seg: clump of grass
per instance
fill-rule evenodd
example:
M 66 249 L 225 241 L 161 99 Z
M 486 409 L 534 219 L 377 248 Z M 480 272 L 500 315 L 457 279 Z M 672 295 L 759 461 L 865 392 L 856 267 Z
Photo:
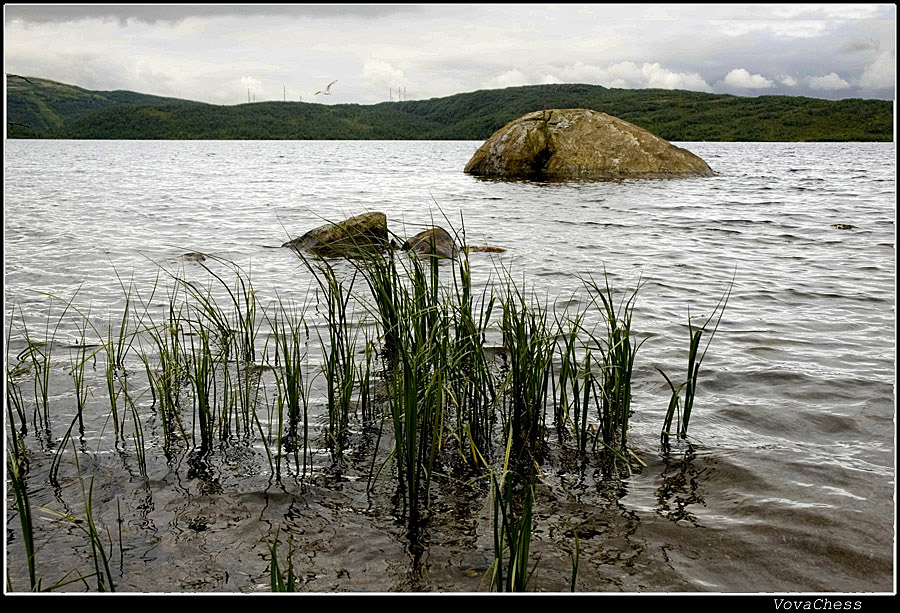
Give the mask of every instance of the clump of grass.
M 211 451 L 215 434 L 216 412 L 216 370 L 219 357 L 213 354 L 212 333 L 203 320 L 188 320 L 190 328 L 190 350 L 188 354 L 188 376 L 192 391 L 193 410 L 195 429 L 199 428 L 201 453 Z
M 723 294 L 707 319 L 702 325 L 695 327 L 689 312 L 688 317 L 689 342 L 687 374 L 684 381 L 676 387 L 667 375 L 657 367 L 672 391 L 661 433 L 661 443 L 664 451 L 669 451 L 669 437 L 675 435 L 685 440 L 696 394 L 700 367 L 723 316 L 733 287 L 734 278 L 728 288 Z M 700 351 L 703 334 L 709 331 L 705 347 Z M 684 390 L 683 409 L 681 403 L 681 394 Z M 715 322 L 710 331 L 709 327 L 714 318 Z M 673 432 L 673 419 L 677 423 Z
M 456 410 L 456 437 L 460 444 L 460 454 L 473 466 L 490 457 L 494 410 L 497 400 L 496 383 L 484 352 L 484 342 L 496 300 L 486 285 L 476 306 L 472 291 L 472 277 L 464 233 L 457 263 L 453 270 L 454 282 L 451 288 L 451 325 L 454 332 L 450 363 L 450 390 Z M 462 452 L 468 439 L 468 453 Z
M 267 543 L 271 555 L 270 564 L 270 586 L 272 592 L 297 592 L 297 577 L 294 571 L 292 556 L 293 552 L 293 543 L 291 538 L 288 539 L 287 568 L 282 574 L 278 557 L 278 534 L 277 530 L 275 536 L 272 542 Z
M 24 459 L 21 455 L 7 451 L 7 472 L 10 484 L 15 497 L 15 507 L 18 512 L 22 533 L 22 537 L 28 570 L 31 591 L 40 591 L 40 581 L 36 572 L 34 532 L 32 512 L 27 490 L 27 484 L 23 473 Z
M 501 299 L 502 318 L 501 327 L 509 364 L 509 372 L 503 386 L 506 426 L 511 431 L 514 465 L 529 465 L 541 457 L 546 429 L 545 408 L 550 388 L 549 384 L 553 363 L 555 339 L 546 308 L 533 295 L 527 296 L 525 290 L 517 286 L 508 275 L 504 293 Z
M 150 339 L 150 345 L 155 351 L 155 359 L 143 349 L 143 335 L 139 337 L 141 358 L 144 364 L 147 378 L 161 424 L 165 449 L 168 450 L 179 435 L 184 436 L 184 428 L 180 418 L 182 388 L 188 379 L 185 351 L 182 340 L 186 320 L 182 315 L 184 306 L 178 302 L 180 284 L 176 284 L 169 293 L 165 317 L 162 322 L 156 323 L 149 317 L 149 324 L 144 326 L 143 331 Z
M 248 437 L 258 391 L 249 367 L 256 360 L 256 340 L 262 318 L 257 313 L 258 304 L 251 280 L 251 272 L 221 258 L 207 256 L 218 263 L 231 268 L 234 274 L 234 286 L 230 285 L 221 275 L 205 264 L 200 264 L 210 276 L 210 285 L 205 288 L 178 275 L 175 280 L 183 286 L 195 305 L 197 314 L 205 319 L 219 350 L 221 373 L 220 393 L 222 400 L 222 408 L 220 438 L 226 441 L 233 432 L 238 431 L 242 421 L 244 434 Z M 220 305 L 213 288 L 223 291 L 231 308 Z M 235 372 L 233 377 L 228 365 L 233 363 Z
M 510 471 L 504 471 L 499 484 L 496 476 L 492 474 L 493 524 L 494 560 L 491 567 L 491 590 L 502 592 L 518 592 L 525 591 L 536 567 L 529 568 L 529 557 L 531 540 L 535 484 L 533 471 L 528 471 L 528 476 L 522 479 Z M 522 491 L 517 493 L 517 484 Z
M 48 295 L 50 299 L 47 309 L 42 340 L 36 338 L 30 333 L 25 317 L 20 308 L 20 317 L 26 348 L 17 356 L 20 362 L 25 359 L 29 360 L 34 376 L 34 389 L 35 409 L 34 420 L 36 428 L 49 439 L 51 430 L 49 403 L 51 366 L 51 357 L 61 325 L 69 309 L 70 303 L 65 301 L 63 309 L 53 322 L 53 307 L 55 303 L 55 297 Z
M 277 307 L 270 318 L 270 328 L 274 338 L 276 383 L 278 392 L 276 400 L 280 432 L 283 425 L 283 414 L 287 412 L 287 422 L 283 441 L 286 449 L 294 453 L 299 475 L 304 475 L 311 467 L 311 455 L 309 447 L 309 427 L 308 410 L 309 390 L 305 371 L 307 354 L 303 339 L 309 336 L 304 318 L 307 306 L 305 303 L 299 307 L 292 303 L 287 304 L 279 298 Z M 302 455 L 302 470 L 299 462 Z
M 360 328 L 353 325 L 352 314 L 349 308 L 355 276 L 351 278 L 348 284 L 339 279 L 334 269 L 327 260 L 311 261 L 301 255 L 301 259 L 313 275 L 319 287 L 319 299 L 324 302 L 324 314 L 327 339 L 319 332 L 319 339 L 322 346 L 327 393 L 327 437 L 329 446 L 337 460 L 345 449 L 349 432 L 349 419 L 355 381 L 357 374 L 354 357 Z
M 552 386 L 556 393 L 554 397 L 554 420 L 560 440 L 565 440 L 570 424 L 577 448 L 583 458 L 586 453 L 590 430 L 588 422 L 588 412 L 591 394 L 595 393 L 596 382 L 592 366 L 593 362 L 591 349 L 583 347 L 585 332 L 583 325 L 587 312 L 583 310 L 572 316 L 558 313 L 556 317 L 556 341 L 559 353 L 558 378 L 554 379 Z
M 86 491 L 76 453 L 75 457 L 77 473 L 81 482 L 84 505 L 84 518 L 79 518 L 69 513 L 64 513 L 48 509 L 42 509 L 58 519 L 68 523 L 82 531 L 90 543 L 94 568 L 94 573 L 87 575 L 96 577 L 97 592 L 115 592 L 115 584 L 109 564 L 111 553 L 107 552 L 99 529 L 94 520 L 93 509 L 93 480 L 91 480 Z M 107 529 L 107 538 L 110 542 L 110 552 L 112 547 L 112 540 Z
M 594 344 L 602 356 L 599 364 L 602 380 L 598 401 L 599 431 L 594 440 L 594 448 L 599 440 L 615 459 L 628 463 L 628 456 L 638 459 L 627 447 L 627 434 L 631 411 L 632 390 L 631 381 L 637 352 L 643 341 L 637 342 L 632 338 L 631 325 L 636 296 L 641 286 L 640 280 L 635 290 L 616 305 L 606 273 L 603 288 L 592 279 L 584 280 L 593 304 L 599 308 L 606 326 L 606 337 L 601 342 L 594 338 Z
M 388 410 L 393 427 L 394 441 L 393 455 L 398 469 L 398 489 L 403 498 L 404 510 L 412 523 L 417 522 L 428 504 L 428 495 L 432 469 L 437 455 L 442 446 L 444 410 L 447 403 L 448 374 L 450 361 L 451 331 L 448 309 L 440 288 L 440 260 L 433 257 L 422 259 L 413 255 L 404 259 L 399 269 L 396 254 L 377 252 L 355 263 L 371 291 L 372 302 L 371 311 L 377 315 L 384 344 L 383 354 L 388 390 Z
M 13 327 L 13 319 L 12 314 L 9 319 L 10 323 L 6 339 L 6 387 L 7 399 L 6 406 L 8 418 L 8 426 L 12 432 L 12 444 L 15 452 L 14 456 L 18 458 L 22 455 L 18 440 L 27 433 L 27 418 L 24 399 L 19 382 L 22 376 L 28 373 L 28 367 L 21 353 L 14 360 L 11 356 L 11 349 L 10 345 Z M 13 411 L 19 419 L 20 425 L 17 433 L 14 426 L 15 420 Z

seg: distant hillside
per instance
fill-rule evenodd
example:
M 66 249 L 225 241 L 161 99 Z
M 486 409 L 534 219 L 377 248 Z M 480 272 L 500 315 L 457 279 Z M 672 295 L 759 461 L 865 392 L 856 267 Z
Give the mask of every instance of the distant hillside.
M 852 99 L 833 101 L 812 98 L 779 96 L 742 97 L 678 90 L 646 89 L 612 89 L 594 85 L 539 85 L 480 91 L 427 100 L 382 103 L 371 105 L 329 105 L 295 102 L 267 102 L 222 106 L 124 91 L 92 91 L 39 78 L 7 75 L 7 135 L 12 138 L 114 139 L 196 139 L 483 140 L 506 123 L 530 111 L 546 108 L 590 108 L 622 118 L 672 141 L 891 141 L 893 137 L 893 101 Z

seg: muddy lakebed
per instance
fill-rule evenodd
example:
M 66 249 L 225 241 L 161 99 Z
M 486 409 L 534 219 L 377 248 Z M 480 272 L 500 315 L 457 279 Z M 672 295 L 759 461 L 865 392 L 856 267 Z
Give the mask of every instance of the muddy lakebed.
M 585 312 L 583 329 L 604 332 L 602 313 L 583 280 L 608 281 L 616 302 L 635 296 L 630 331 L 636 344 L 625 461 L 610 463 L 595 440 L 601 428 L 593 395 L 587 412 L 588 452 L 580 453 L 571 421 L 559 432 L 553 421 L 558 392 L 547 395 L 534 476 L 527 561 L 529 591 L 578 592 L 891 592 L 894 577 L 895 149 L 891 143 L 684 143 L 718 173 L 712 178 L 605 182 L 502 182 L 477 179 L 461 172 L 479 142 L 283 142 L 6 141 L 4 218 L 7 490 L 7 592 L 30 591 L 32 580 L 16 493 L 27 495 L 34 546 L 34 576 L 45 590 L 165 593 L 271 591 L 273 562 L 303 592 L 482 592 L 490 589 L 495 559 L 495 478 L 503 474 L 511 373 L 498 301 L 482 338 L 497 391 L 480 460 L 462 434 L 448 395 L 439 449 L 421 464 L 429 467 L 419 518 L 412 522 L 383 375 L 383 337 L 365 278 L 351 262 L 332 261 L 332 271 L 348 287 L 348 330 L 355 330 L 349 364 L 371 377 L 353 384 L 337 455 L 329 409 L 329 356 L 333 356 L 325 292 L 296 253 L 280 245 L 325 221 L 381 210 L 400 239 L 435 223 L 465 234 L 467 244 L 499 246 L 503 252 L 468 254 L 475 305 L 492 289 L 501 297 L 505 277 L 528 289 L 551 323 Z M 672 392 L 661 372 L 683 379 L 689 348 L 688 320 L 704 322 L 730 287 L 732 292 L 700 370 L 688 437 L 663 450 L 659 436 Z M 178 391 L 177 414 L 161 412 L 160 351 L 149 330 L 166 331 L 175 304 L 181 308 L 182 355 L 211 355 L 220 369 L 211 380 L 212 422 L 202 422 L 192 385 L 203 362 L 191 357 Z M 308 444 L 287 443 L 276 321 L 298 313 L 296 335 L 306 393 L 305 418 L 296 421 Z M 222 357 L 215 337 L 199 352 L 209 312 L 237 316 L 253 304 L 249 355 Z M 436 266 L 443 282 L 453 282 L 457 261 Z M 559 352 L 553 354 L 550 389 L 560 381 Z

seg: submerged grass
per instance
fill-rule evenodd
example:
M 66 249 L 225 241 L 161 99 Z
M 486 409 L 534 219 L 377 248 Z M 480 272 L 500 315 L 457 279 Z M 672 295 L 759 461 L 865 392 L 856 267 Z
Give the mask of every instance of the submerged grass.
M 675 435 L 685 440 L 696 394 L 700 367 L 723 316 L 732 291 L 734 280 L 734 276 L 730 285 L 723 294 L 707 319 L 701 326 L 695 327 L 689 313 L 688 318 L 689 341 L 687 375 L 684 381 L 676 387 L 670 378 L 661 369 L 657 368 L 668 384 L 672 393 L 667 409 L 661 433 L 661 444 L 665 452 L 670 450 L 669 442 L 670 436 Z M 705 347 L 700 351 L 702 336 L 709 331 Z M 684 391 L 683 409 L 681 403 L 681 391 Z M 676 420 L 676 427 L 673 433 L 672 421 Z M 707 329 L 715 318 L 715 322 L 711 330 Z
M 314 283 L 301 304 L 280 296 L 266 306 L 258 300 L 248 272 L 226 261 L 213 260 L 234 274 L 234 280 L 204 264 L 209 283 L 205 286 L 175 272 L 160 311 L 152 304 L 160 289 L 158 276 L 148 299 L 122 284 L 126 307 L 103 332 L 69 300 L 62 304 L 82 317 L 70 363 L 76 409 L 59 449 L 66 447 L 76 426 L 82 434 L 90 390 L 85 380 L 85 364 L 100 357 L 117 451 L 126 439 L 126 417 L 132 417 L 131 434 L 141 475 L 147 473 L 146 407 L 157 417 L 166 458 L 179 444 L 193 445 L 195 466 L 234 441 L 261 442 L 274 480 L 282 480 L 282 458 L 292 457 L 297 478 L 312 478 L 315 438 L 321 437 L 338 469 L 355 433 L 354 416 L 386 433 L 391 451 L 374 446 L 370 465 L 393 466 L 398 514 L 412 529 L 428 519 L 433 484 L 456 467 L 491 482 L 494 561 L 490 571 L 491 589 L 514 592 L 528 589 L 534 568 L 530 559 L 536 489 L 554 426 L 560 446 L 572 445 L 584 464 L 599 456 L 605 467 L 640 462 L 629 444 L 633 373 L 640 343 L 631 327 L 640 282 L 632 292 L 617 296 L 606 273 L 602 282 L 582 280 L 586 306 L 574 312 L 565 311 L 502 268 L 476 293 L 463 232 L 458 256 L 450 260 L 379 250 L 351 260 L 344 271 L 332 260 L 301 258 Z M 37 428 L 49 428 L 50 352 L 63 316 L 54 324 L 48 313 L 43 338 L 38 338 L 20 313 L 25 348 L 14 365 L 7 359 L 7 414 L 11 425 L 17 416 L 25 436 L 28 405 L 33 403 Z M 664 444 L 672 431 L 686 437 L 700 365 L 724 311 L 730 290 L 700 328 L 687 321 L 691 339 L 688 378 L 677 387 L 663 372 L 672 392 L 663 430 Z M 76 523 L 90 538 L 98 591 L 114 589 L 107 550 L 91 516 L 91 488 L 85 490 L 85 517 Z M 17 432 L 12 432 L 7 463 L 18 508 L 29 508 L 22 475 L 27 457 Z M 289 550 L 286 570 L 279 564 L 277 538 L 269 546 L 272 591 L 288 591 L 298 588 Z M 316 342 L 321 350 L 325 405 L 322 428 L 315 428 L 313 385 L 319 375 L 309 355 Z M 127 380 L 126 355 L 137 347 L 147 389 Z M 33 564 L 33 534 L 28 511 L 20 515 L 26 559 Z M 34 378 L 34 401 L 23 399 L 19 383 L 27 376 Z M 571 587 L 575 587 L 580 551 L 576 535 Z M 88 352 L 88 328 L 96 334 L 99 348 Z M 602 320 L 598 332 L 585 326 L 596 312 Z M 502 339 L 502 348 L 487 348 L 488 336 Z M 50 467 L 53 481 L 61 464 L 58 455 Z M 31 588 L 40 586 L 33 568 L 29 567 Z M 496 364 L 488 356 L 489 349 L 500 356 Z M 142 403 L 143 393 L 152 398 L 152 406 Z
M 27 485 L 24 475 L 25 462 L 23 456 L 7 451 L 7 474 L 15 499 L 15 507 L 18 513 L 22 533 L 22 537 L 30 584 L 30 591 L 40 591 L 40 580 L 37 576 L 35 559 L 36 551 L 35 547 L 32 511 L 27 489 Z
M 594 344 L 601 356 L 599 367 L 602 375 L 598 404 L 598 435 L 594 440 L 595 448 L 598 441 L 613 455 L 614 461 L 618 460 L 629 466 L 629 456 L 638 459 L 628 447 L 627 440 L 628 427 L 631 414 L 632 386 L 631 382 L 637 352 L 643 341 L 635 342 L 631 330 L 636 297 L 641 285 L 640 280 L 631 294 L 624 297 L 616 304 L 608 275 L 604 273 L 604 286 L 600 285 L 592 279 L 584 280 L 592 302 L 599 309 L 606 325 L 606 335 L 604 340 L 594 339 Z
M 312 456 L 309 443 L 309 383 L 306 346 L 304 339 L 309 339 L 309 333 L 305 318 L 307 303 L 299 307 L 290 302 L 286 303 L 279 298 L 277 306 L 273 309 L 269 322 L 274 341 L 277 394 L 276 398 L 279 432 L 283 433 L 282 444 L 286 450 L 293 453 L 298 474 L 305 475 L 312 469 L 311 460 Z M 285 413 L 287 420 L 285 425 Z

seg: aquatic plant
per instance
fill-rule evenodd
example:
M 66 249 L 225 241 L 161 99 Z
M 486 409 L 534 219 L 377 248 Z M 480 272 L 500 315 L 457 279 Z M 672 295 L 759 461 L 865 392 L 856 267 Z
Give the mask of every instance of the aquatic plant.
M 540 458 L 546 430 L 545 412 L 555 347 L 555 336 L 550 324 L 546 306 L 512 280 L 511 275 L 507 274 L 500 302 L 502 313 L 501 329 L 506 353 L 509 363 L 509 372 L 503 384 L 503 395 L 505 427 L 511 430 L 514 463 L 530 464 Z
M 323 369 L 327 390 L 327 439 L 334 456 L 339 457 L 344 450 L 349 432 L 349 417 L 356 375 L 354 356 L 360 328 L 352 324 L 353 318 L 349 308 L 355 274 L 347 284 L 339 279 L 330 263 L 323 259 L 313 261 L 300 254 L 301 259 L 312 274 L 319 287 L 317 294 L 320 305 L 324 301 L 323 311 L 327 339 L 322 336 L 321 330 L 317 330 L 322 348 L 324 361 Z
M 11 347 L 13 316 L 9 316 L 9 327 L 6 338 L 6 407 L 8 419 L 7 424 L 11 430 L 14 453 L 14 457 L 18 458 L 22 455 L 18 439 L 27 432 L 27 419 L 24 400 L 19 383 L 19 379 L 28 373 L 28 367 L 21 354 L 14 359 L 11 355 Z M 20 422 L 19 433 L 14 426 L 15 420 L 13 409 Z
M 30 362 L 34 375 L 35 427 L 49 438 L 50 432 L 50 418 L 49 403 L 51 364 L 51 357 L 58 333 L 69 307 L 69 303 L 64 301 L 64 307 L 53 322 L 52 315 L 56 297 L 46 294 L 50 298 L 47 309 L 45 320 L 42 340 L 34 337 L 30 333 L 23 311 L 19 309 L 21 325 L 26 347 L 17 357 L 20 362 L 26 359 Z
M 599 367 L 602 378 L 598 400 L 599 431 L 594 440 L 594 449 L 598 441 L 618 459 L 628 464 L 628 456 L 638 459 L 627 447 L 627 435 L 631 409 L 632 394 L 631 381 L 636 354 L 643 341 L 635 343 L 631 331 L 631 325 L 636 296 L 641 286 L 640 280 L 634 291 L 625 297 L 616 306 L 608 275 L 604 270 L 605 283 L 602 287 L 591 278 L 583 280 L 593 304 L 599 308 L 606 326 L 606 335 L 604 339 L 592 339 L 601 356 Z
M 552 381 L 551 388 L 555 391 L 554 400 L 554 420 L 560 440 L 565 438 L 571 425 L 577 449 L 583 457 L 586 452 L 590 429 L 588 418 L 589 400 L 596 384 L 594 376 L 592 354 L 589 348 L 584 347 L 586 334 L 583 325 L 587 313 L 585 309 L 572 315 L 557 311 L 556 318 L 556 339 L 559 355 L 558 380 L 555 371 L 551 372 Z M 579 350 L 583 351 L 583 358 L 579 358 Z
M 688 317 L 688 325 L 689 341 L 687 375 L 684 381 L 677 388 L 670 378 L 661 369 L 657 367 L 669 386 L 672 393 L 670 398 L 661 432 L 661 443 L 664 450 L 669 451 L 669 437 L 674 434 L 684 440 L 687 436 L 687 432 L 695 398 L 700 367 L 721 320 L 730 297 L 734 282 L 734 276 L 728 288 L 723 294 L 707 319 L 701 326 L 695 328 L 689 312 Z M 700 351 L 701 338 L 715 317 L 715 323 L 708 335 L 705 347 Z M 677 414 L 676 431 L 672 432 L 672 422 Z M 683 409 L 681 403 L 681 390 L 684 390 Z
M 492 429 L 497 398 L 496 382 L 485 354 L 484 344 L 495 302 L 489 283 L 485 287 L 476 306 L 472 291 L 472 277 L 463 227 L 461 238 L 457 235 L 457 241 L 462 245 L 453 272 L 453 284 L 448 291 L 453 293 L 449 298 L 451 318 L 450 324 L 454 333 L 450 360 L 449 389 L 456 412 L 456 438 L 459 443 L 460 455 L 474 466 L 491 456 Z
M 432 467 L 442 445 L 444 412 L 448 399 L 447 391 L 451 344 L 451 328 L 449 312 L 441 290 L 440 261 L 437 257 L 420 258 L 414 255 L 403 258 L 398 269 L 398 257 L 393 253 L 372 252 L 369 256 L 353 262 L 369 287 L 372 302 L 368 310 L 375 314 L 380 325 L 388 398 L 388 410 L 393 427 L 394 443 L 393 456 L 397 465 L 398 489 L 404 501 L 404 512 L 414 524 L 428 505 L 428 496 Z
M 182 387 L 188 376 L 185 351 L 181 341 L 185 324 L 183 313 L 184 305 L 178 303 L 180 285 L 176 283 L 169 292 L 165 318 L 160 324 L 153 321 L 152 315 L 148 315 L 148 323 L 144 324 L 142 333 L 138 338 L 141 358 L 144 364 L 149 387 L 162 425 L 164 447 L 167 451 L 178 434 L 185 436 L 183 425 L 180 420 L 181 396 Z M 155 352 L 151 354 L 144 350 L 143 341 L 144 336 L 149 336 L 151 345 Z
M 289 535 L 288 542 L 287 567 L 284 573 L 281 572 L 281 568 L 278 557 L 278 538 L 279 534 L 277 530 L 275 536 L 271 542 L 267 542 L 271 557 L 270 560 L 270 587 L 272 592 L 297 592 L 297 577 L 294 572 L 292 556 L 293 552 L 293 542 Z
M 199 427 L 201 452 L 207 452 L 211 449 L 215 433 L 216 407 L 216 370 L 220 357 L 213 354 L 212 343 L 212 333 L 202 320 L 189 319 L 190 333 L 190 350 L 187 354 L 188 379 L 191 385 L 194 421 L 195 427 Z
M 518 592 L 526 590 L 530 579 L 536 567 L 529 568 L 529 556 L 532 527 L 532 512 L 534 501 L 534 472 L 528 469 L 526 477 L 520 477 L 511 471 L 504 470 L 499 484 L 495 474 L 491 475 L 493 507 L 493 529 L 494 559 L 489 572 L 491 577 L 490 588 L 502 592 Z M 517 487 L 524 491 L 517 495 Z
M 29 577 L 31 591 L 40 591 L 40 581 L 37 577 L 35 558 L 36 551 L 35 546 L 32 511 L 27 490 L 27 484 L 23 475 L 24 458 L 18 454 L 14 454 L 7 450 L 7 473 L 10 485 L 13 491 L 15 499 L 15 507 L 18 513 L 22 533 L 22 537 Z
M 304 475 L 311 466 L 310 462 L 308 405 L 309 395 L 308 382 L 305 374 L 307 354 L 303 339 L 309 336 L 304 319 L 307 307 L 306 303 L 298 307 L 292 302 L 285 303 L 279 296 L 277 306 L 269 317 L 269 323 L 274 341 L 276 382 L 278 393 L 276 400 L 278 408 L 279 432 L 282 431 L 284 410 L 287 412 L 287 424 L 284 438 L 285 448 L 294 453 L 299 475 Z M 302 423 L 302 432 L 297 431 Z M 299 459 L 302 454 L 302 469 Z

